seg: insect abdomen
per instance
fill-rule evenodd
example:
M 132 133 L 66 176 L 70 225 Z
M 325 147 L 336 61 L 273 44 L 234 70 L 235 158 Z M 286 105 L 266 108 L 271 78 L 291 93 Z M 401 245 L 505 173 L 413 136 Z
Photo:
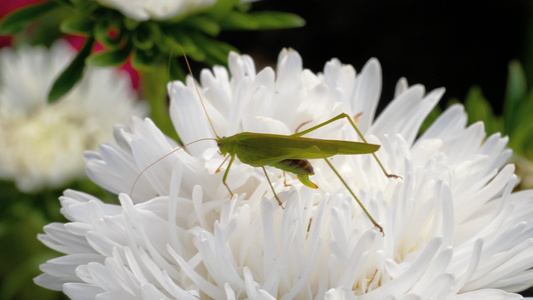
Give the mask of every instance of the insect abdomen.
M 293 173 L 297 175 L 313 175 L 314 171 L 312 166 L 309 162 L 308 160 L 302 159 L 287 159 L 279 161 L 271 165 L 282 170 Z
M 314 183 L 310 181 L 309 176 L 314 174 L 313 168 L 309 161 L 304 159 L 287 159 L 271 164 L 272 166 L 288 172 L 296 174 L 299 180 L 305 185 L 311 188 L 317 188 L 318 186 Z

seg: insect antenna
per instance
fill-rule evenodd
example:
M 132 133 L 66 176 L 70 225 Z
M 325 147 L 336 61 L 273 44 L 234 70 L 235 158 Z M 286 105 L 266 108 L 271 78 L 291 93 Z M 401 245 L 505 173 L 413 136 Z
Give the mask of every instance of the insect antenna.
M 186 144 L 180 147 L 175 149 L 161 157 L 144 168 L 138 175 L 134 181 L 131 188 L 129 196 L 133 195 L 134 189 L 137 183 L 144 173 L 150 168 L 159 162 L 167 157 L 183 148 L 184 148 L 192 144 L 197 142 L 211 140 L 215 140 L 216 142 L 216 139 L 212 138 L 201 138 L 203 139 L 196 140 Z
M 200 100 L 201 104 L 209 122 L 210 126 L 212 129 L 217 139 L 221 139 L 220 138 L 217 133 L 210 117 L 208 113 L 202 97 L 201 96 L 200 92 L 193 75 L 191 67 L 184 49 L 181 45 L 177 44 L 178 45 L 175 45 L 173 49 L 176 47 L 179 47 L 183 53 L 184 57 L 189 73 L 193 79 L 193 83 L 198 96 Z M 172 51 L 171 54 L 170 59 L 172 55 Z M 169 63 L 169 68 L 170 66 L 170 61 Z

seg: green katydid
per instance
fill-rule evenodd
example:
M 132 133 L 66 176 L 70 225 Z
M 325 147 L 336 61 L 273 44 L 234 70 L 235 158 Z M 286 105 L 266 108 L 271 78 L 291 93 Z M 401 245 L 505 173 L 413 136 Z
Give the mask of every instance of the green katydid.
M 351 118 L 347 114 L 342 113 L 326 121 L 308 129 L 291 135 L 268 134 L 247 132 L 238 133 L 228 137 L 218 137 L 195 82 L 195 87 L 204 111 L 216 138 L 206 138 L 194 141 L 174 150 L 146 167 L 137 177 L 133 185 L 132 190 L 138 180 L 147 169 L 161 160 L 175 152 L 193 143 L 203 140 L 215 140 L 219 148 L 219 153 L 226 158 L 216 172 L 220 171 L 225 162 L 229 157 L 229 162 L 223 175 L 222 182 L 233 197 L 233 193 L 227 182 L 229 171 L 236 157 L 243 163 L 256 167 L 261 167 L 279 205 L 283 207 L 282 203 L 277 195 L 266 171 L 265 166 L 271 166 L 296 175 L 300 182 L 311 188 L 318 188 L 318 186 L 310 180 L 309 176 L 314 174 L 314 170 L 308 159 L 324 159 L 352 196 L 373 224 L 383 233 L 383 228 L 377 223 L 339 173 L 327 158 L 338 155 L 372 154 L 387 177 L 400 178 L 396 175 L 388 174 L 375 153 L 381 146 L 367 143 L 365 139 Z M 343 118 L 348 120 L 363 142 L 318 139 L 302 137 L 304 135 Z M 186 63 L 192 77 L 192 72 L 189 65 L 187 57 L 184 53 Z

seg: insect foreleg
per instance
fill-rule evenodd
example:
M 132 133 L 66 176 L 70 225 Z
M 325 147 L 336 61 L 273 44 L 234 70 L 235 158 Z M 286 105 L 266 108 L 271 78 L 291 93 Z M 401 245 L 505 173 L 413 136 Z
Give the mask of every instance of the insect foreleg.
M 284 184 L 285 187 L 289 187 L 291 185 L 287 183 L 287 181 L 286 172 L 284 171 L 283 170 Z
M 234 194 L 233 193 L 228 185 L 226 181 L 230 168 L 232 164 L 235 159 L 235 154 L 229 156 L 231 156 L 231 158 L 229 162 L 226 170 L 223 176 L 223 177 L 222 181 L 224 185 L 225 185 L 229 192 L 232 197 L 233 197 Z
M 223 166 L 227 160 L 230 156 L 226 156 L 226 157 L 220 165 L 215 171 L 215 173 L 216 173 L 220 172 Z
M 223 176 L 222 182 L 226 187 L 231 195 L 232 196 L 234 195 L 226 181 L 227 181 L 227 177 L 232 164 L 233 163 L 235 159 L 235 155 L 230 155 L 231 157 L 226 170 Z M 263 170 L 268 182 L 275 197 L 281 207 L 284 208 L 274 189 L 272 184 L 266 171 L 263 165 L 261 167 Z M 224 161 L 228 160 L 226 158 Z
M 362 209 L 367 216 L 374 225 L 375 226 L 379 228 L 380 232 L 384 235 L 384 232 L 382 227 L 377 223 L 364 206 L 343 178 L 334 167 L 330 162 L 324 154 L 323 158 L 336 175 L 341 181 L 346 188 Z M 322 151 L 316 146 L 314 146 L 318 152 L 322 153 Z
M 368 143 L 364 137 L 351 118 L 345 113 L 342 113 L 326 121 L 308 129 L 294 134 L 291 136 L 301 136 L 313 131 L 340 119 L 345 118 L 349 121 L 351 125 L 364 143 Z M 379 165 L 385 175 L 390 178 L 392 177 L 395 178 L 400 178 L 402 177 L 394 174 L 389 174 L 385 169 L 381 162 L 373 152 L 372 154 L 373 156 Z

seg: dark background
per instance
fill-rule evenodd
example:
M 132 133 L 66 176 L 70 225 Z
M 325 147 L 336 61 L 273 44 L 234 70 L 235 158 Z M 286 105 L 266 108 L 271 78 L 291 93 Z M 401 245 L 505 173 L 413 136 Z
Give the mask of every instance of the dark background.
M 439 87 L 446 87 L 446 93 L 441 104 L 452 98 L 464 99 L 469 88 L 474 85 L 480 86 L 485 96 L 492 102 L 496 112 L 501 112 L 501 103 L 504 98 L 508 64 L 511 59 L 518 59 L 525 65 L 527 58 L 529 17 L 531 13 L 530 2 L 521 0 L 479 1 L 408 1 L 350 0 L 324 1 L 312 0 L 265 0 L 252 3 L 252 11 L 274 10 L 296 13 L 308 22 L 303 28 L 255 32 L 223 32 L 219 38 L 237 47 L 241 52 L 252 55 L 256 60 L 275 66 L 278 53 L 284 47 L 293 47 L 303 56 L 304 67 L 316 72 L 322 71 L 324 64 L 334 56 L 346 64 L 352 64 L 358 71 L 371 56 L 378 58 L 382 66 L 384 80 L 381 108 L 392 98 L 396 81 L 404 75 L 410 84 L 420 83 L 425 85 L 427 91 Z

